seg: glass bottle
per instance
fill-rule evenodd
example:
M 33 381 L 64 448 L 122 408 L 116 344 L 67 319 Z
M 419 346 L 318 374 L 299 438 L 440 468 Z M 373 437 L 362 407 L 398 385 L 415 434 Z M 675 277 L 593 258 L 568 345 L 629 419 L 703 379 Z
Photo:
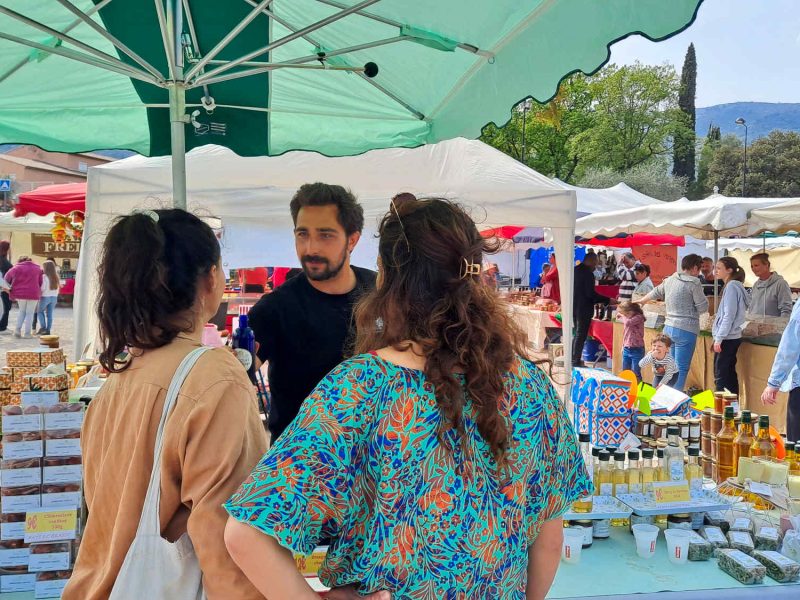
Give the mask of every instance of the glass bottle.
M 769 415 L 760 415 L 758 423 L 759 427 L 757 436 L 751 445 L 751 456 L 771 457 L 775 457 L 775 450 L 770 437 L 769 430 Z
M 687 452 L 688 454 L 688 461 L 685 470 L 685 479 L 689 482 L 690 490 L 698 492 L 702 490 L 703 484 L 703 475 L 702 470 L 699 464 L 700 449 L 696 447 L 690 447 Z
M 653 488 L 652 484 L 656 479 L 656 470 L 653 465 L 654 450 L 651 448 L 647 448 L 642 450 L 643 463 L 641 469 L 641 477 L 643 492 L 646 493 L 651 492 Z
M 797 443 L 792 441 L 785 442 L 786 452 L 786 456 L 785 461 L 789 469 L 789 473 L 793 475 L 800 475 L 800 457 L 797 452 Z
M 641 468 L 639 460 L 640 454 L 638 450 L 629 450 L 627 454 L 628 456 L 628 465 L 627 476 L 628 490 L 630 494 L 641 493 L 643 489 L 642 487 Z
M 592 474 L 592 459 L 590 449 L 590 435 L 587 433 L 579 433 L 579 440 L 580 449 L 584 462 L 584 466 L 590 478 Z M 577 513 L 589 513 L 592 509 L 592 495 L 586 495 L 573 503 L 573 510 Z
M 613 483 L 613 494 L 616 498 L 623 494 L 628 494 L 628 486 L 625 465 L 625 460 L 626 456 L 624 451 L 616 451 L 614 454 L 614 467 L 612 479 Z M 611 527 L 629 526 L 629 520 L 625 518 L 611 519 Z
M 723 416 L 724 420 L 723 427 L 717 435 L 716 439 L 718 475 L 718 483 L 727 481 L 729 477 L 734 476 L 734 441 L 737 435 L 734 422 L 735 416 L 733 407 L 729 406 L 725 408 Z
M 599 495 L 599 491 L 598 476 L 600 468 L 600 454 L 604 449 L 600 446 L 594 446 L 591 451 L 593 462 L 592 480 L 594 485 L 594 496 Z
M 751 446 L 754 440 L 753 431 L 752 416 L 750 411 L 746 410 L 741 412 L 741 422 L 739 427 L 739 431 L 734 441 L 734 456 L 733 471 L 734 477 L 738 472 L 739 457 L 750 457 L 751 451 Z
M 657 451 L 657 481 L 669 481 L 668 471 L 667 470 L 665 458 L 665 448 L 658 448 Z
M 600 462 L 600 468 L 598 474 L 598 481 L 597 483 L 598 495 L 607 496 L 613 496 L 613 485 L 612 470 L 610 461 L 611 455 L 607 450 L 603 450 L 600 454 L 599 458 Z
M 668 481 L 682 481 L 684 478 L 684 471 L 685 455 L 680 443 L 680 428 L 676 426 L 670 426 L 668 429 L 668 445 L 664 452 L 664 458 L 666 466 Z

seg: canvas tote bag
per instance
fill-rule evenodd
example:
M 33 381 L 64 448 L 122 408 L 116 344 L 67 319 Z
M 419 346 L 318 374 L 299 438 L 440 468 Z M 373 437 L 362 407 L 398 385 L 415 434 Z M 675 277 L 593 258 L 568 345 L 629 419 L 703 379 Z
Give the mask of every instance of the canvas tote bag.
M 162 538 L 159 517 L 161 461 L 164 428 L 172 408 L 176 401 L 183 382 L 199 358 L 209 348 L 200 348 L 191 352 L 180 364 L 168 390 L 156 436 L 153 467 L 136 535 L 127 553 L 110 595 L 110 600 L 201 600 L 205 598 L 202 586 L 202 572 L 188 533 L 184 533 L 174 544 Z

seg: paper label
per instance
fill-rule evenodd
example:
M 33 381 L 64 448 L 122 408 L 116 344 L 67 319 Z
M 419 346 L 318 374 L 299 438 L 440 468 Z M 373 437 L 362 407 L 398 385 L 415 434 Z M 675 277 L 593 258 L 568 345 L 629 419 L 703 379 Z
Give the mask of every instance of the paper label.
M 71 557 L 71 552 L 63 552 L 61 553 L 55 553 L 39 554 L 31 553 L 29 563 L 29 572 L 35 572 L 57 571 L 69 570 Z
M 23 408 L 31 406 L 51 406 L 57 404 L 59 401 L 59 391 L 39 391 L 37 392 L 21 392 L 21 404 Z
M 689 502 L 691 498 L 690 496 L 688 483 L 685 481 L 678 481 L 676 482 L 658 482 L 653 484 L 656 503 L 660 504 L 682 502 Z
M 628 494 L 629 488 L 630 487 L 626 484 L 616 484 L 615 495 L 618 496 L 624 494 Z
M 29 415 L 8 415 L 2 417 L 2 430 L 4 434 L 13 433 L 36 432 L 42 429 L 42 414 L 31 414 Z
M 641 445 L 639 438 L 629 431 L 622 440 L 619 445 L 618 450 L 622 452 L 626 452 L 629 450 L 640 447 Z
M 719 543 L 724 543 L 727 541 L 725 537 L 720 528 L 716 527 L 704 527 L 703 531 L 707 539 L 712 542 Z
M 755 482 L 750 482 L 749 488 L 752 493 L 767 497 L 772 497 L 772 490 L 769 485 L 763 483 Z
M 0 539 L 6 541 L 23 539 L 25 535 L 25 522 L 4 523 L 0 524 Z
M 41 484 L 41 470 L 38 468 L 26 468 L 24 469 L 7 469 L 0 471 L 0 485 L 4 487 L 15 487 Z
M 57 580 L 37 581 L 35 585 L 34 596 L 35 599 L 57 598 L 61 598 L 64 590 L 69 580 L 67 579 Z
M 81 429 L 84 417 L 84 411 L 78 412 L 45 413 L 44 417 L 44 428 L 48 430 Z
M 29 562 L 30 548 L 19 548 L 15 549 L 0 549 L 0 568 L 5 568 L 23 566 L 28 565 Z
M 29 511 L 24 526 L 24 538 L 26 543 L 62 541 L 75 539 L 77 524 L 77 510 L 73 509 L 47 510 Z
M 684 466 L 682 460 L 673 459 L 669 461 L 669 469 L 670 477 L 671 481 L 680 481 L 684 480 L 685 473 L 684 472 Z
M 13 496 L 2 496 L 2 514 L 21 513 L 40 508 L 41 504 L 41 497 L 38 493 L 33 495 Z
M 749 532 L 752 528 L 752 523 L 750 519 L 746 518 L 738 518 L 734 520 L 731 529 L 743 531 L 747 531 Z
M 773 527 L 762 527 L 759 531 L 758 536 L 761 537 L 778 538 L 779 536 L 778 529 Z
M 791 559 L 785 556 L 778 552 L 774 551 L 761 551 L 761 554 L 766 558 L 767 558 L 781 566 L 792 566 L 796 562 Z
M 599 495 L 604 496 L 613 496 L 613 483 L 602 483 L 600 486 L 600 490 Z
M 46 447 L 47 457 L 81 456 L 80 438 L 72 438 L 70 439 L 55 439 L 46 441 Z
M 628 487 L 630 487 L 630 493 L 634 494 L 638 493 L 642 493 L 643 489 L 643 488 L 642 484 L 638 483 L 636 484 L 632 484 Z
M 23 592 L 33 592 L 36 582 L 36 574 L 21 574 L 19 575 L 6 575 L 0 576 L 0 593 Z
M 703 482 L 702 478 L 692 478 L 689 483 L 690 483 L 690 489 L 697 492 L 701 491 L 703 486 Z
M 12 442 L 3 444 L 3 458 L 7 460 L 25 459 L 34 458 L 39 458 L 43 457 L 43 450 L 44 446 L 42 440 L 36 440 L 32 441 Z
M 66 492 L 42 494 L 41 507 L 49 509 L 68 508 L 80 509 L 81 497 L 81 491 L 75 492 Z
M 752 539 L 748 533 L 740 531 L 731 531 L 729 534 L 731 543 L 735 543 L 747 546 L 752 546 L 753 544 Z
M 82 465 L 65 465 L 59 466 L 44 467 L 43 472 L 43 484 L 49 484 L 78 483 L 82 481 Z

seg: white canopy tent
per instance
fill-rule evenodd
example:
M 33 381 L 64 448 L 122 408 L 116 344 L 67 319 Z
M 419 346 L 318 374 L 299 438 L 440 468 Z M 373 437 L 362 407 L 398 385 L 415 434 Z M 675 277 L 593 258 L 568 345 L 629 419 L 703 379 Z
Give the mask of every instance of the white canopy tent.
M 38 233 L 42 234 L 50 232 L 55 227 L 54 213 L 44 216 L 29 214 L 23 217 L 14 217 L 13 211 L 0 213 L 0 240 L 10 240 L 12 256 L 18 257 L 32 254 L 31 234 Z
M 750 218 L 750 234 L 760 233 L 764 231 L 771 231 L 777 233 L 800 230 L 800 198 L 793 198 L 791 199 L 781 199 L 780 202 L 766 208 L 758 208 L 751 211 Z
M 724 239 L 719 241 L 719 249 L 730 251 L 739 250 L 756 252 L 756 253 L 768 250 L 783 249 L 795 249 L 800 248 L 800 237 L 792 236 L 779 236 L 775 237 L 759 237 L 737 238 Z M 707 248 L 713 248 L 713 242 L 710 241 L 705 243 Z
M 635 190 L 622 182 L 612 187 L 599 189 L 574 186 L 566 183 L 556 178 L 555 183 L 565 189 L 576 191 L 577 198 L 577 209 L 579 216 L 611 211 L 654 205 L 665 204 L 661 200 L 648 196 Z
M 384 149 L 350 157 L 330 158 L 310 152 L 292 152 L 276 157 L 240 157 L 224 147 L 206 146 L 187 153 L 188 209 L 198 214 L 209 214 L 221 219 L 223 226 L 223 259 L 227 268 L 273 265 L 297 266 L 289 201 L 303 183 L 319 181 L 349 187 L 359 199 L 365 211 L 365 230 L 353 256 L 354 264 L 375 268 L 377 249 L 375 234 L 380 218 L 388 211 L 390 199 L 401 190 L 421 196 L 447 197 L 468 206 L 480 229 L 514 223 L 550 227 L 557 256 L 563 265 L 572 263 L 577 195 L 482 142 L 459 138 L 413 149 Z M 96 268 L 105 234 L 114 218 L 137 209 L 171 206 L 170 157 L 134 157 L 89 169 L 85 229 L 76 289 L 76 354 L 81 354 L 87 344 L 95 339 L 97 321 L 92 308 L 97 294 Z M 560 272 L 563 301 L 565 345 L 571 341 L 572 269 Z

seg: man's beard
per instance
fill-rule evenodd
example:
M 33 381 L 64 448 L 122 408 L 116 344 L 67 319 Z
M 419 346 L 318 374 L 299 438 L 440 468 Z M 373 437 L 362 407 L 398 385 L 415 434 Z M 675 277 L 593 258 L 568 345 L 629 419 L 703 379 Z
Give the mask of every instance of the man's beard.
M 327 281 L 336 277 L 342 270 L 347 260 L 348 254 L 346 247 L 339 262 L 335 267 L 331 267 L 328 259 L 317 256 L 303 256 L 301 260 L 301 264 L 306 277 L 310 280 L 320 282 Z M 312 272 L 308 267 L 308 263 L 317 264 L 323 264 L 327 267 L 320 272 Z

